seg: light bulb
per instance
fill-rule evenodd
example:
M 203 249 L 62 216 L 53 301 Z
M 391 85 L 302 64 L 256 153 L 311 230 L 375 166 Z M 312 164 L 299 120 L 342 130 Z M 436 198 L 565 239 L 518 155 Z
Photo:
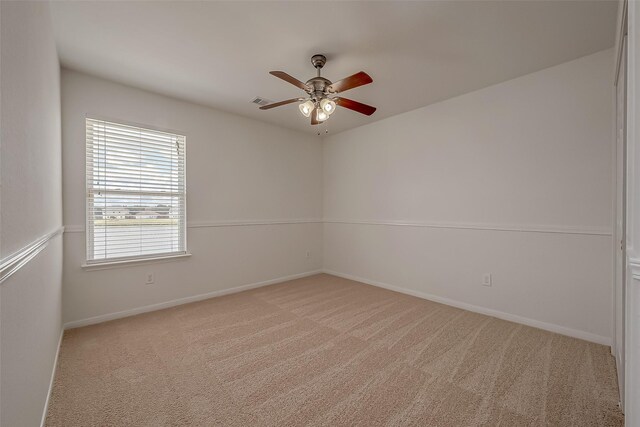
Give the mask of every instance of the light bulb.
M 299 108 L 302 114 L 306 117 L 310 117 L 311 114 L 314 108 L 314 106 L 313 101 L 309 100 L 299 105 Z
M 317 119 L 319 122 L 323 122 L 324 121 L 328 118 L 328 114 L 323 110 L 321 109 L 317 109 Z
M 336 104 L 333 100 L 326 98 L 321 101 L 320 105 L 324 112 L 325 112 L 330 115 L 335 111 Z

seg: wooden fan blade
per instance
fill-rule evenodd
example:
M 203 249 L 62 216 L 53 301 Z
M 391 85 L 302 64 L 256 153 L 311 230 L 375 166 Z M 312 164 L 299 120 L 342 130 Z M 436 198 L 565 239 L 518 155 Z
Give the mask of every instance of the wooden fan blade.
M 298 87 L 306 91 L 312 90 L 306 84 L 302 82 L 288 74 L 282 71 L 271 71 L 270 74 L 277 77 Z
M 317 120 L 316 109 L 314 109 L 311 114 L 311 125 L 317 125 L 321 123 Z
M 362 71 L 343 79 L 330 85 L 327 89 L 331 92 L 338 93 L 364 85 L 368 84 L 373 82 L 373 79 L 365 72 Z
M 376 110 L 376 108 L 359 102 L 344 98 L 336 98 L 335 101 L 337 105 L 347 108 L 352 110 L 369 116 L 373 114 Z
M 295 102 L 303 100 L 300 98 L 292 98 L 294 99 L 290 99 L 270 104 L 263 106 L 260 107 L 261 110 L 266 110 L 277 107 Z

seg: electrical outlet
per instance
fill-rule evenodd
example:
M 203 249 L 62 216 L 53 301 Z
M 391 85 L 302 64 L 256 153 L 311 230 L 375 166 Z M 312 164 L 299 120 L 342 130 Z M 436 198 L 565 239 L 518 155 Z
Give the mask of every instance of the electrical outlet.
M 484 286 L 488 286 L 488 287 L 492 286 L 492 275 L 489 273 L 487 273 L 483 275 L 482 280 L 482 285 Z
M 152 273 L 147 273 L 146 276 L 146 284 L 153 284 L 154 282 L 154 274 Z

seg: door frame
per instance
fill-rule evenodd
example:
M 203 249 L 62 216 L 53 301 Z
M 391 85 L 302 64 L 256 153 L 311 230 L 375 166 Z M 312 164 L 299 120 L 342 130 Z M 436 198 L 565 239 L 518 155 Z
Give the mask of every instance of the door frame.
M 614 132 L 614 171 L 615 175 L 614 206 L 613 248 L 614 258 L 613 326 L 613 330 L 611 351 L 616 360 L 621 407 L 624 411 L 625 338 L 626 286 L 626 248 L 627 244 L 626 233 L 626 210 L 627 206 L 626 175 L 627 171 L 626 164 L 627 160 L 626 151 L 626 91 L 627 87 L 626 70 L 626 30 L 622 37 L 620 53 L 617 63 L 617 74 L 615 80 L 614 99 L 615 103 Z
M 627 120 L 626 124 L 627 142 L 627 171 L 626 175 L 627 185 L 627 227 L 626 231 L 627 255 L 625 262 L 627 267 L 626 300 L 624 375 L 625 423 L 629 426 L 640 426 L 640 420 L 640 134 L 636 126 L 640 121 L 640 107 L 640 56 L 637 52 L 640 48 L 640 4 L 636 1 L 628 1 L 626 5 L 627 13 Z

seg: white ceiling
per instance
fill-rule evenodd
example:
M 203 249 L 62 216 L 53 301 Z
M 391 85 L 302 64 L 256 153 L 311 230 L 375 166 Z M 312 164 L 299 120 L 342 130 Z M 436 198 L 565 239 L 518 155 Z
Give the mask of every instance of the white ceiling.
M 64 66 L 134 86 L 294 129 L 317 132 L 292 104 L 264 112 L 250 102 L 256 95 L 276 101 L 304 95 L 301 90 L 268 74 L 269 70 L 282 70 L 303 81 L 316 75 L 309 58 L 316 53 L 323 53 L 329 58 L 322 75 L 335 82 L 362 69 L 371 75 L 374 83 L 343 93 L 347 97 L 379 108 L 370 118 L 341 108 L 320 129 L 335 133 L 404 112 L 589 54 L 613 46 L 617 8 L 616 1 L 544 1 L 316 2 L 75 2 L 57 1 L 51 6 L 59 53 Z

